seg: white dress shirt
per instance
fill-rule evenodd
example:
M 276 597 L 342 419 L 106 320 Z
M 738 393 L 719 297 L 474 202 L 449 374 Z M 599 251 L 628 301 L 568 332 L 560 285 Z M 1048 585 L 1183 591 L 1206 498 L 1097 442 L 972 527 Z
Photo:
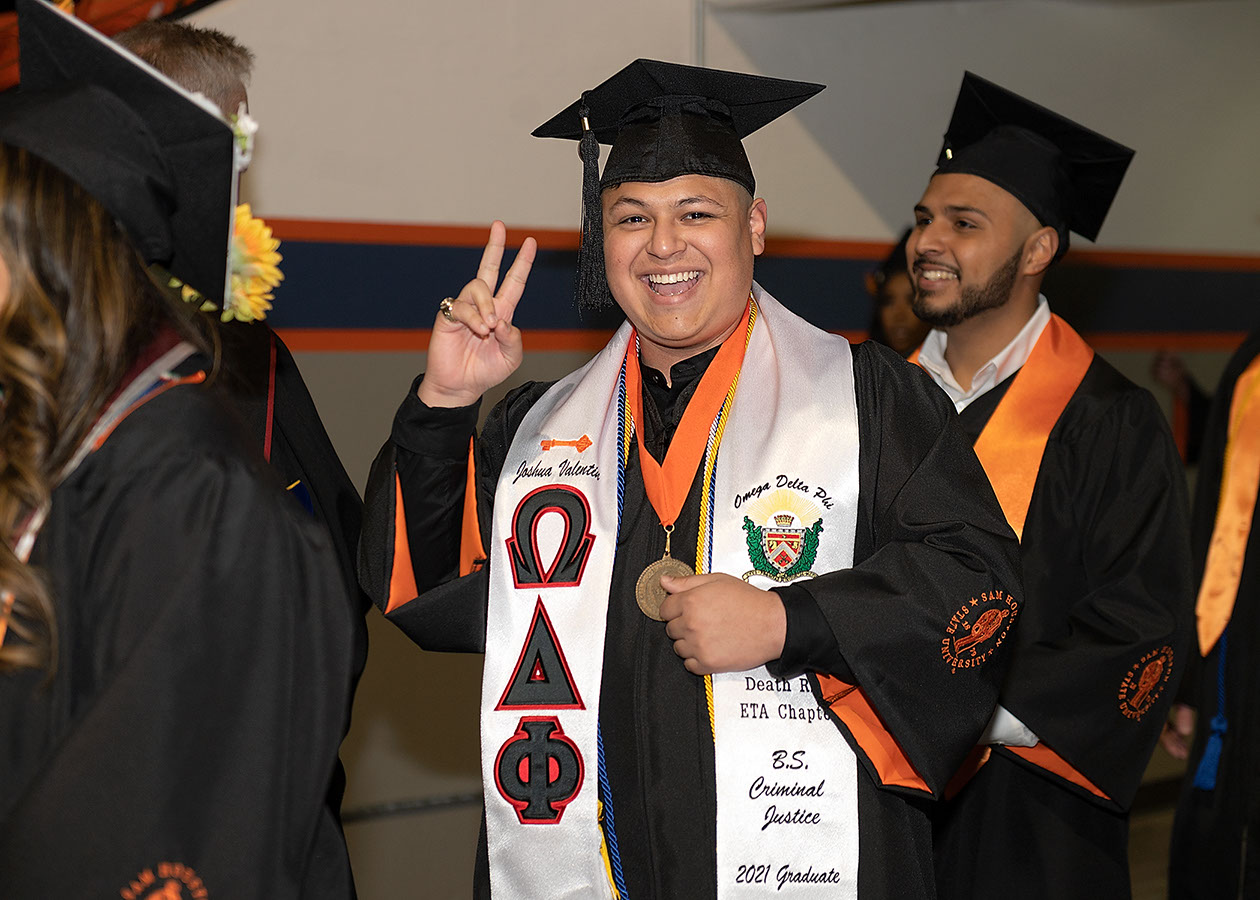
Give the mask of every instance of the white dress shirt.
M 939 329 L 933 329 L 928 335 L 919 351 L 919 364 L 948 395 L 959 413 L 966 408 L 971 402 L 1007 379 L 1023 366 L 1050 318 L 1051 313 L 1045 295 L 1039 295 L 1037 308 L 1026 324 L 1008 344 L 974 374 L 969 390 L 964 390 L 957 382 L 945 357 L 947 334 Z

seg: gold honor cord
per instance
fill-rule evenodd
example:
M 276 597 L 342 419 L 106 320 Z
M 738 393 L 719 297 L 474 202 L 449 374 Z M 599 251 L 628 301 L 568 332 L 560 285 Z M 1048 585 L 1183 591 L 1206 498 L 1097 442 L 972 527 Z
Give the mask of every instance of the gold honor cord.
M 1198 641 L 1201 654 L 1206 655 L 1218 641 L 1230 619 L 1238 591 L 1260 483 L 1260 405 L 1256 396 L 1260 383 L 1260 357 L 1253 360 L 1238 380 L 1231 404 L 1229 426 L 1216 519 L 1210 541 L 1196 607 Z

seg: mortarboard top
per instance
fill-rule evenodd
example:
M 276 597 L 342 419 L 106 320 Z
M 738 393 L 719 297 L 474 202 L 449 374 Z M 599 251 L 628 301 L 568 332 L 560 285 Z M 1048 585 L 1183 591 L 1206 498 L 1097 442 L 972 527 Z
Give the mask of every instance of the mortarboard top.
M 977 175 L 996 184 L 1019 199 L 1043 225 L 1054 227 L 1060 234 L 1059 256 L 1067 250 L 1069 229 L 1091 240 L 1095 240 L 1135 151 L 1128 148 L 968 71 L 964 77 L 938 162 L 937 174 L 952 172 Z
M 682 175 L 697 174 L 731 179 L 755 194 L 755 180 L 741 140 L 821 91 L 825 86 L 639 58 L 532 132 L 536 136 L 579 140 L 584 167 L 582 248 L 579 254 L 579 304 L 599 306 L 608 302 L 608 288 L 603 276 L 602 229 L 599 195 L 603 189 L 628 182 L 662 182 Z M 598 172 L 598 143 L 612 145 L 601 179 Z
M 604 188 L 629 181 L 659 182 L 685 174 L 704 174 L 733 179 L 753 193 L 756 185 L 740 140 L 822 91 L 823 85 L 704 68 L 639 58 L 535 130 L 532 136 L 577 139 L 583 137 L 583 109 L 598 143 L 613 145 L 600 184 Z
M 39 0 L 18 0 L 21 78 L 19 91 L 6 99 L 0 111 L 0 142 L 26 149 L 56 167 L 91 193 L 122 223 L 147 262 L 160 263 L 207 298 L 225 297 L 236 185 L 233 129 L 209 100 L 191 94 L 85 24 Z

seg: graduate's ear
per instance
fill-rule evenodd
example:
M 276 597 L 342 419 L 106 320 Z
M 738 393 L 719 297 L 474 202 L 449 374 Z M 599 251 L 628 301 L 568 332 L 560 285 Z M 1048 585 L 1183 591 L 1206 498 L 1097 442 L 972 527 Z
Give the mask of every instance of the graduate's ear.
M 751 245 L 754 256 L 761 255 L 765 248 L 765 234 L 768 221 L 768 211 L 766 203 L 763 198 L 756 198 L 749 206 L 749 223 L 751 234 Z
M 1053 227 L 1045 226 L 1032 233 L 1025 241 L 1022 256 L 1021 275 L 1034 276 L 1043 274 L 1054 259 L 1059 245 L 1059 235 Z

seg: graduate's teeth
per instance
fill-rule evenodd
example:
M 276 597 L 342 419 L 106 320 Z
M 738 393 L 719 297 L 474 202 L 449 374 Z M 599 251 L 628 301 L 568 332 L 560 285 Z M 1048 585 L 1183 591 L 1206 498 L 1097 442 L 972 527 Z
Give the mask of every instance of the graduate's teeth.
M 654 284 L 672 284 L 684 281 L 692 280 L 699 277 L 700 271 L 689 271 L 685 272 L 668 274 L 650 274 L 647 276 L 649 281 Z
M 921 270 L 921 275 L 925 280 L 934 281 L 938 281 L 956 279 L 957 277 L 955 273 L 944 270 L 934 269 Z
M 667 274 L 659 273 L 647 274 L 646 279 L 650 289 L 657 294 L 670 297 L 680 295 L 690 290 L 702 273 L 694 270 L 685 272 Z

